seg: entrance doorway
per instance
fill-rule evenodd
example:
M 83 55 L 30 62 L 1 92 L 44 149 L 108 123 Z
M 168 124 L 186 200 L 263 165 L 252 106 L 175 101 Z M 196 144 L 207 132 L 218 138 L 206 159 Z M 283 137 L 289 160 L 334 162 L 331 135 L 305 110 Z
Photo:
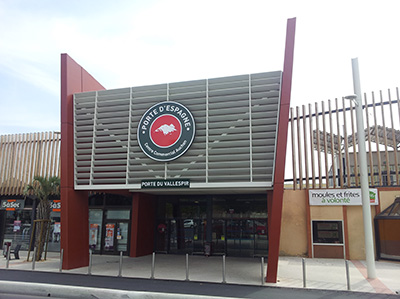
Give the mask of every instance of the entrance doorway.
M 105 232 L 103 248 L 104 249 L 104 253 L 109 254 L 118 254 L 122 251 L 124 255 L 128 255 L 128 240 L 129 222 L 127 221 L 121 222 L 120 220 L 119 222 L 111 221 L 112 222 L 107 221 L 105 224 Z
M 244 256 L 268 256 L 267 200 L 265 195 L 253 195 L 193 196 L 189 198 L 163 198 L 159 199 L 157 230 L 155 240 L 155 249 L 159 252 L 178 254 L 205 254 L 206 247 L 211 249 L 211 254 L 215 255 Z
M 130 209 L 89 209 L 89 245 L 94 253 L 105 254 L 111 254 L 118 255 L 122 251 L 124 256 L 129 254 L 130 234 Z

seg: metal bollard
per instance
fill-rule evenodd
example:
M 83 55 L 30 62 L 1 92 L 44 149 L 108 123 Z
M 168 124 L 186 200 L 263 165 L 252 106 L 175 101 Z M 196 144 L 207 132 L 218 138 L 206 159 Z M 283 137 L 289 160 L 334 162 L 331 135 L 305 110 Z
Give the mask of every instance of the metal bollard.
M 60 259 L 59 272 L 62 272 L 63 258 L 63 254 L 64 250 L 62 248 L 60 254 Z
M 92 273 L 91 274 L 92 270 L 92 251 L 93 250 L 89 249 L 89 262 L 88 271 L 88 275 L 91 275 Z
M 351 291 L 349 290 L 351 290 L 350 279 L 349 266 L 349 262 L 347 259 L 345 262 L 346 269 L 347 285 L 347 290 Z
M 187 252 L 186 255 L 186 279 L 184 280 L 189 281 L 189 256 Z
M 223 255 L 222 273 L 222 279 L 223 277 L 222 283 L 226 283 L 226 257 L 227 256 Z
M 123 253 L 124 252 L 120 251 L 119 267 L 119 270 L 118 277 L 122 277 L 122 269 L 123 257 Z
M 7 247 L 6 263 L 6 269 L 10 268 L 9 267 L 10 253 L 10 246 Z
M 303 287 L 306 288 L 306 267 L 305 258 L 302 258 L 302 262 L 303 274 Z
M 264 257 L 261 257 L 261 284 L 263 285 L 265 284 L 264 269 L 265 265 L 264 264 Z
M 151 271 L 151 275 L 150 279 L 154 279 L 155 265 L 155 252 L 153 252 L 152 257 L 152 262 Z
M 33 255 L 32 260 L 32 270 L 35 270 L 36 254 L 37 249 L 35 246 Z

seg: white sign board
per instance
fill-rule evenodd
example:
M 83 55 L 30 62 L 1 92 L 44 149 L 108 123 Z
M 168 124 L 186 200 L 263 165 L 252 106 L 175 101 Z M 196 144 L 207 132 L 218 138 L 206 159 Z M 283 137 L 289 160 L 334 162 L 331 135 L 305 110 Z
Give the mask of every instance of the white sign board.
M 316 190 L 309 190 L 309 204 L 313 206 L 318 205 L 338 206 L 339 205 L 362 205 L 361 193 L 361 189 L 320 189 Z M 369 196 L 371 205 L 378 205 L 378 193 L 377 189 L 369 189 Z

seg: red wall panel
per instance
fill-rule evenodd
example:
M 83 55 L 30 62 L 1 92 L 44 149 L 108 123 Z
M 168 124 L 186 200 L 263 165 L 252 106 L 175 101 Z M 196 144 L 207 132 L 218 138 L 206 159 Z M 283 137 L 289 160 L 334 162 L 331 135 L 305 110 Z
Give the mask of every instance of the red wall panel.
M 63 269 L 70 269 L 89 265 L 89 250 L 88 242 L 89 238 L 88 225 L 88 201 L 87 192 L 79 191 L 74 191 L 74 166 L 73 113 L 73 93 L 97 90 L 102 90 L 106 89 L 91 76 L 78 64 L 66 54 L 61 54 L 61 207 L 61 247 L 64 251 L 63 262 Z

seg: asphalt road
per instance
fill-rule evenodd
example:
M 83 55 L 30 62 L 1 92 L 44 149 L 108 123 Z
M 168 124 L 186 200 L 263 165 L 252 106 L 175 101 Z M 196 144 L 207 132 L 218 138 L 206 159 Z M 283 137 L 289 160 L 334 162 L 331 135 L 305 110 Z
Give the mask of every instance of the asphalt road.
M 208 296 L 213 297 L 248 298 L 272 299 L 277 298 L 294 298 L 298 299 L 329 298 L 400 298 L 398 295 L 327 290 L 303 289 L 243 285 L 214 283 L 175 281 L 153 279 L 144 279 L 102 276 L 33 271 L 12 270 L 0 269 L 0 281 L 17 282 L 41 284 L 50 284 L 60 286 L 67 286 L 67 289 L 77 298 L 80 287 L 91 288 L 98 288 L 111 290 L 143 292 L 148 292 L 153 295 L 147 298 L 157 298 L 158 295 L 169 294 L 174 294 L 178 297 L 184 298 L 180 295 Z M 5 293 L 0 288 L 0 299 L 9 298 L 34 299 L 36 294 L 30 294 L 23 291 L 24 284 L 19 284 L 15 291 Z M 48 293 L 46 297 L 59 298 L 69 298 L 64 295 L 61 296 L 53 289 L 52 293 Z M 82 294 L 80 298 L 85 298 Z

